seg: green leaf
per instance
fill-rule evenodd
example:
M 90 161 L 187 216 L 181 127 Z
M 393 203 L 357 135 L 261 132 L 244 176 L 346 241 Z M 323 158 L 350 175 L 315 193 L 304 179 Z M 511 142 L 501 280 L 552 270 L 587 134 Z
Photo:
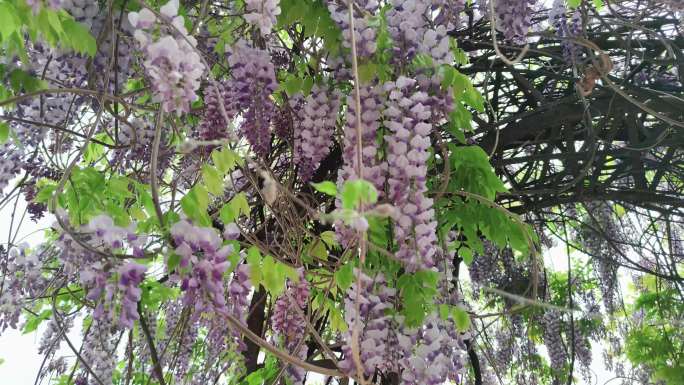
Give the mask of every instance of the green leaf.
M 249 207 L 244 193 L 240 193 L 234 197 L 231 201 L 227 203 L 220 209 L 219 213 L 219 217 L 223 223 L 227 224 L 233 222 L 242 214 L 249 215 Z
M 449 316 L 449 305 L 445 304 L 441 304 L 438 306 L 439 314 L 440 318 L 443 320 L 447 320 Z
M 18 22 L 16 14 L 16 10 L 10 2 L 0 2 L 0 40 L 8 40 L 13 33 L 18 30 Z
M 181 259 L 179 255 L 175 253 L 171 253 L 167 261 L 167 268 L 169 272 L 170 272 L 174 271 L 179 264 Z
M 277 267 L 277 262 L 269 255 L 263 258 L 262 270 L 263 276 L 263 286 L 272 296 L 277 297 L 284 291 L 286 277 L 283 271 Z
M 339 246 L 336 240 L 336 233 L 333 231 L 323 231 L 319 236 L 322 241 L 329 247 L 331 248 Z
M 470 317 L 466 310 L 460 307 L 456 306 L 452 308 L 452 313 L 456 327 L 459 332 L 463 332 L 467 331 L 470 327 Z
M 341 196 L 343 209 L 356 209 L 361 204 L 371 204 L 377 201 L 378 194 L 373 184 L 365 180 L 352 180 L 344 183 Z
M 4 122 L 0 122 L 0 144 L 1 144 L 5 143 L 8 139 L 9 135 L 9 125 Z
M 209 196 L 207 191 L 202 185 L 195 185 L 180 201 L 180 205 L 184 212 L 189 218 L 194 220 L 204 226 L 211 226 L 211 220 L 207 214 L 207 210 L 209 203 Z
M 334 197 L 337 196 L 337 188 L 335 184 L 333 182 L 329 181 L 322 181 L 324 182 L 316 183 L 311 183 L 311 184 L 314 188 L 315 189 L 320 192 Z
M 346 291 L 351 285 L 353 281 L 353 263 L 347 263 L 336 271 L 334 275 L 334 279 L 341 291 Z
M 377 76 L 378 70 L 378 65 L 374 63 L 365 63 L 358 66 L 359 79 L 362 84 L 366 84 L 370 82 Z
M 224 205 L 223 205 L 219 212 L 219 217 L 223 223 L 227 224 L 228 223 L 234 222 L 237 217 L 237 213 L 233 210 L 232 206 L 228 203 Z
M 252 284 L 255 288 L 261 285 L 263 277 L 262 276 L 262 267 L 261 269 L 262 258 L 261 254 L 258 248 L 253 246 L 248 249 L 246 261 L 250 267 L 250 279 Z
M 51 198 L 53 193 L 56 189 L 57 185 L 55 182 L 48 182 L 42 187 L 36 195 L 34 199 L 35 202 L 43 203 L 47 203 Z
M 202 165 L 202 175 L 203 181 L 209 192 L 214 195 L 218 196 L 222 194 L 224 190 L 223 185 L 223 178 L 221 174 L 217 168 L 207 164 Z
M 18 93 L 25 92 L 31 92 L 46 88 L 47 83 L 39 79 L 24 71 L 19 69 L 16 69 L 11 72 L 9 76 L 10 80 L 10 84 L 13 90 Z
M 461 247 L 458 252 L 459 255 L 467 265 L 471 265 L 473 258 L 473 254 L 471 249 L 467 247 Z
M 316 239 L 309 246 L 307 252 L 309 256 L 317 258 L 323 260 L 328 260 L 328 252 L 323 241 Z
M 67 38 L 70 44 L 74 49 L 76 51 L 80 53 L 84 53 L 91 57 L 94 57 L 97 51 L 97 43 L 95 38 L 90 33 L 87 27 L 71 19 L 65 19 L 62 23 L 62 27 Z
M 233 151 L 227 148 L 221 150 L 214 150 L 211 155 L 212 160 L 214 164 L 219 171 L 225 175 L 234 169 L 237 164 L 242 164 L 241 158 Z
M 44 321 L 49 319 L 52 314 L 52 310 L 44 310 L 36 316 L 32 315 L 28 316 L 26 321 L 22 330 L 22 334 L 26 334 L 35 331 L 40 324 Z

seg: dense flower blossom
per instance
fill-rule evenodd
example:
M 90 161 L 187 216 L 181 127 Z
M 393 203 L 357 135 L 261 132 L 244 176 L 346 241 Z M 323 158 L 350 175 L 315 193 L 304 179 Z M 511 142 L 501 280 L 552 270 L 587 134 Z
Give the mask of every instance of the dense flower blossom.
M 20 172 L 22 164 L 23 151 L 7 144 L 2 144 L 0 147 L 0 196 L 4 195 L 1 192 L 5 190 L 11 180 Z
M 603 302 L 606 309 L 610 312 L 614 311 L 616 306 L 617 274 L 618 264 L 621 259 L 621 253 L 624 252 L 619 243 L 605 241 L 607 237 L 614 240 L 620 238 L 621 232 L 618 223 L 616 223 L 613 212 L 610 205 L 605 203 L 588 202 L 586 207 L 590 210 L 591 216 L 588 221 L 589 226 L 580 230 L 580 239 L 589 254 L 593 257 L 594 271 L 598 280 L 600 289 L 603 296 Z
M 252 290 L 252 286 L 249 278 L 250 274 L 250 267 L 246 264 L 239 264 L 234 272 L 233 277 L 228 286 L 229 301 L 229 309 L 233 316 L 241 321 L 241 322 L 246 323 L 249 310 L 249 296 Z M 244 350 L 245 346 L 238 331 L 234 329 L 231 329 L 238 351 Z
M 354 35 L 356 43 L 357 54 L 361 57 L 368 57 L 374 54 L 376 50 L 376 30 L 369 22 L 370 16 L 376 15 L 379 9 L 379 2 L 376 0 L 356 0 L 354 3 L 354 10 L 353 14 L 355 31 Z M 343 45 L 348 48 L 351 48 L 351 30 L 349 20 L 349 13 L 348 6 L 346 2 L 331 1 L 328 1 L 328 8 L 332 18 L 342 31 Z
M 266 156 L 270 150 L 271 131 L 270 126 L 276 108 L 270 97 L 278 85 L 276 80 L 274 66 L 267 51 L 251 47 L 244 41 L 239 41 L 232 49 L 229 54 L 228 61 L 231 67 L 231 81 L 228 87 L 228 93 L 233 103 L 237 103 L 237 107 L 244 112 L 242 124 L 239 131 L 247 138 L 255 153 L 262 156 Z
M 227 91 L 227 83 L 221 82 L 207 88 L 208 92 L 205 95 L 204 102 L 205 106 L 204 113 L 198 132 L 200 139 L 207 141 L 225 139 L 229 137 L 229 123 L 226 118 L 230 119 L 234 118 L 238 111 L 233 100 L 233 95 Z
M 321 161 L 329 152 L 340 104 L 340 95 L 338 90 L 332 91 L 323 86 L 314 85 L 310 94 L 304 100 L 303 107 L 298 111 L 297 122 L 294 129 L 294 162 L 298 165 L 300 178 L 304 181 L 308 181 L 318 167 Z
M 75 20 L 86 25 L 86 26 L 91 27 L 99 11 L 99 6 L 96 1 L 86 0 L 60 0 L 61 7 L 74 17 Z
M 359 347 L 360 361 L 363 366 L 362 370 L 365 376 L 372 376 L 376 370 L 397 370 L 396 362 L 392 360 L 395 347 L 393 342 L 396 338 L 393 329 L 394 324 L 391 317 L 384 312 L 392 308 L 396 293 L 395 289 L 387 287 L 384 277 L 380 275 L 372 278 L 356 269 L 355 274 L 360 277 L 360 285 L 355 281 L 348 290 L 344 301 L 345 311 L 345 321 L 349 329 L 342 335 L 344 359 L 340 361 L 340 367 L 348 374 L 355 375 L 358 369 L 352 353 L 353 336 L 353 330 L 358 327 L 359 333 L 358 341 Z M 357 299 L 359 301 L 358 314 L 356 303 Z
M 383 105 L 381 101 L 381 88 L 376 85 L 360 87 L 361 115 L 361 136 L 363 179 L 371 182 L 382 199 L 387 172 L 387 164 L 381 157 L 378 146 L 381 113 Z M 344 127 L 343 154 L 344 164 L 338 174 L 337 185 L 340 190 L 346 181 L 360 179 L 356 172 L 358 163 L 357 148 L 357 121 L 355 101 L 353 94 L 347 97 L 347 104 L 346 123 Z M 348 246 L 355 236 L 355 232 L 347 226 L 339 219 L 335 224 L 338 239 L 342 245 Z M 338 199 L 335 204 L 339 208 L 342 202 Z
M 18 324 L 20 314 L 25 298 L 29 296 L 39 296 L 46 287 L 48 283 L 41 270 L 47 255 L 45 249 L 39 248 L 32 252 L 25 243 L 12 248 L 8 251 L 0 245 L 0 257 L 2 261 L 0 269 L 3 273 L 0 277 L 0 332 L 4 331 L 7 327 L 16 328 Z
M 495 12 L 497 29 L 503 33 L 505 39 L 515 44 L 524 44 L 527 40 L 527 34 L 532 22 L 533 7 L 535 6 L 537 0 L 497 0 L 495 3 Z
M 185 304 L 192 304 L 198 313 L 215 311 L 225 313 L 227 309 L 223 276 L 231 263 L 226 258 L 234 251 L 231 245 L 222 246 L 222 239 L 217 230 L 207 227 L 198 227 L 185 220 L 181 220 L 172 226 L 171 234 L 176 244 L 175 253 L 181 258 L 175 273 L 176 279 L 180 280 L 181 290 L 185 292 Z
M 159 22 L 156 17 L 151 11 L 144 9 L 139 12 L 133 12 L 128 15 L 129 22 L 136 29 L 134 36 L 145 53 L 145 60 L 143 64 L 152 84 L 154 100 L 161 103 L 165 112 L 175 112 L 179 115 L 190 110 L 190 104 L 198 99 L 196 92 L 200 84 L 200 78 L 204 73 L 206 69 L 199 55 L 195 49 L 197 42 L 185 29 L 183 17 L 177 15 L 178 9 L 178 0 L 171 0 L 161 8 L 161 14 L 166 18 L 160 23 L 164 32 L 157 40 L 152 33 L 151 28 Z M 168 27 L 165 23 L 170 23 L 172 28 Z
M 581 32 L 581 14 L 579 10 L 572 11 L 570 18 L 567 17 L 565 3 L 563 0 L 555 0 L 549 12 L 549 21 L 555 30 L 556 35 L 561 39 L 561 46 L 563 50 L 563 56 L 568 63 L 575 63 L 578 59 L 579 51 L 581 47 L 577 44 L 567 39 L 578 38 Z
M 296 282 L 289 280 L 285 292 L 277 300 L 275 304 L 271 320 L 276 337 L 285 348 L 292 353 L 305 335 L 306 325 L 307 320 L 305 318 L 307 305 L 309 298 L 309 284 L 304 275 L 302 270 L 299 274 L 299 280 Z M 304 382 L 305 371 L 301 368 L 290 365 L 287 370 L 287 374 L 293 383 L 300 384 Z M 304 343 L 300 348 L 296 355 L 300 357 L 306 357 L 306 346 Z
M 98 321 L 94 321 L 86 331 L 87 335 L 85 337 L 81 354 L 83 358 L 88 364 L 89 370 L 82 369 L 83 377 L 89 377 L 90 381 L 85 381 L 82 383 L 90 385 L 112 384 L 112 379 L 116 365 L 116 358 L 115 345 L 117 337 L 117 333 L 105 323 Z
M 240 121 L 240 133 L 247 139 L 255 153 L 261 156 L 267 156 L 270 150 L 271 128 L 271 121 L 274 117 L 276 107 L 270 97 L 277 87 L 277 83 L 274 66 L 267 51 L 252 47 L 246 42 L 241 40 L 232 47 L 228 54 L 228 59 L 231 69 L 231 78 L 226 81 L 212 83 L 205 97 L 205 106 L 204 117 L 199 129 L 200 138 L 206 140 L 224 139 L 230 137 L 229 127 L 234 123 L 234 119 L 241 113 L 243 117 Z
M 243 16 L 247 22 L 258 27 L 262 35 L 268 35 L 271 31 L 277 20 L 276 19 L 281 12 L 279 5 L 279 0 L 245 0 L 245 10 L 248 12 Z
M 130 252 L 136 257 L 143 257 L 146 236 L 134 233 L 135 224 L 133 223 L 127 228 L 117 226 L 111 218 L 105 215 L 98 215 L 78 230 L 82 233 L 77 240 L 59 226 L 54 226 L 61 233 L 55 245 L 60 251 L 58 257 L 64 265 L 66 275 L 76 277 L 86 290 L 86 298 L 95 304 L 93 319 L 130 329 L 139 317 L 136 306 L 141 294 L 139 286 L 143 280 L 146 267 L 137 263 L 117 260 L 109 262 L 105 260 L 110 253 Z M 68 222 L 65 216 L 62 220 Z
M 417 54 L 428 55 L 435 65 L 450 63 L 453 59 L 447 34 L 447 30 L 453 27 L 449 22 L 450 18 L 441 18 L 439 12 L 434 12 L 433 1 L 429 0 L 392 0 L 393 7 L 387 12 L 387 23 L 389 32 L 395 43 L 393 47 L 395 59 L 410 60 Z M 453 9 L 447 12 L 460 13 L 460 4 L 454 4 Z M 435 22 L 442 23 L 431 27 L 430 23 L 437 15 Z
M 561 370 L 567 361 L 568 356 L 561 334 L 563 325 L 560 313 L 552 310 L 545 313 L 542 320 L 543 330 L 543 339 L 550 359 L 551 367 L 556 370 Z
M 426 190 L 428 149 L 430 145 L 430 134 L 433 128 L 430 122 L 431 114 L 427 93 L 415 90 L 416 80 L 400 76 L 396 82 L 385 83 L 385 90 L 389 94 L 383 114 L 390 134 L 385 136 L 388 150 L 387 157 L 389 170 L 387 195 L 389 200 L 398 208 L 393 217 L 395 237 L 399 246 L 396 257 L 401 260 L 409 271 L 433 268 L 436 250 L 436 226 L 432 199 L 425 196 Z
M 441 384 L 448 380 L 458 382 L 465 366 L 465 352 L 466 348 L 460 335 L 451 319 L 443 320 L 435 313 L 431 313 L 426 319 L 423 327 L 416 329 L 404 329 L 398 336 L 398 345 L 404 356 L 399 362 L 399 366 L 403 368 L 401 377 L 402 385 L 410 385 L 429 384 L 434 385 Z

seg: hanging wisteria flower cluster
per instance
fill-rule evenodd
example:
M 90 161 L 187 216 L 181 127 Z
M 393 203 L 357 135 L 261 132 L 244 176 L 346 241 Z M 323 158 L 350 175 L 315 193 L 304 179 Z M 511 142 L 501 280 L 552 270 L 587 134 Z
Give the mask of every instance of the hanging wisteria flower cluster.
M 152 80 L 155 101 L 161 102 L 164 112 L 174 112 L 179 115 L 184 112 L 189 112 L 192 103 L 199 98 L 196 92 L 200 85 L 200 79 L 206 70 L 205 66 L 196 50 L 197 40 L 186 31 L 183 17 L 178 15 L 178 0 L 172 0 L 160 9 L 161 20 L 158 20 L 156 15 L 146 8 L 139 12 L 133 12 L 128 15 L 128 20 L 135 29 L 134 36 L 141 48 L 145 52 L 143 64 L 147 74 Z M 159 27 L 162 35 L 156 39 L 152 33 L 155 27 Z
M 217 230 L 212 228 L 195 226 L 189 222 L 183 220 L 174 224 L 170 231 L 177 246 L 173 252 L 180 257 L 174 278 L 180 280 L 180 289 L 185 292 L 184 299 L 186 305 L 193 305 L 197 312 L 227 312 L 227 304 L 224 293 L 225 291 L 224 274 L 230 265 L 228 257 L 233 251 L 233 247 L 229 245 L 222 245 L 222 239 Z
M 427 191 L 427 165 L 432 127 L 430 122 L 431 116 L 428 95 L 416 89 L 416 80 L 400 76 L 396 82 L 385 83 L 385 87 L 388 97 L 383 113 L 386 125 L 390 132 L 385 138 L 388 149 L 387 159 L 389 168 L 387 197 L 398 208 L 393 218 L 395 235 L 399 248 L 395 256 L 403 262 L 409 271 L 432 268 L 435 264 L 435 255 L 437 251 L 436 222 L 434 218 L 433 201 L 425 195 Z
M 285 292 L 276 300 L 271 320 L 276 338 L 281 340 L 280 342 L 287 350 L 303 359 L 306 359 L 307 351 L 304 339 L 307 321 L 306 314 L 307 305 L 309 300 L 310 291 L 309 284 L 305 278 L 303 273 L 300 269 L 298 282 L 288 281 L 288 286 Z M 287 368 L 288 376 L 293 383 L 300 384 L 304 382 L 306 372 L 300 368 L 291 366 Z
M 527 40 L 527 35 L 532 22 L 532 18 L 536 0 L 497 0 L 494 5 L 497 28 L 503 34 L 505 39 L 510 42 L 516 44 L 525 44 Z
M 279 6 L 277 0 L 247 0 L 245 3 L 245 10 L 248 12 L 242 17 L 249 23 L 259 28 L 260 33 L 265 36 L 269 34 L 276 23 L 276 18 L 282 12 Z
M 308 96 L 303 101 L 303 106 L 297 113 L 297 122 L 294 128 L 294 162 L 298 166 L 300 178 L 304 181 L 308 181 L 324 157 L 329 153 L 331 140 L 333 136 L 340 104 L 340 95 L 338 90 L 331 90 L 315 85 Z

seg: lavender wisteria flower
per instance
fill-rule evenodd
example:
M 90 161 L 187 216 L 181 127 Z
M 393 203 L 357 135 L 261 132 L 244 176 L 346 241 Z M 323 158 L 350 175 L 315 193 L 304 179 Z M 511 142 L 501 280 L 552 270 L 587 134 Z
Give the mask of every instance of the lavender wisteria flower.
M 318 167 L 321 160 L 329 153 L 332 138 L 340 105 L 341 96 L 338 90 L 330 90 L 322 86 L 314 85 L 310 94 L 304 100 L 303 107 L 298 111 L 297 122 L 294 129 L 294 161 L 299 168 L 299 176 L 304 181 L 308 181 Z
M 434 216 L 433 201 L 425 195 L 427 188 L 427 163 L 432 127 L 430 122 L 431 114 L 428 95 L 424 92 L 416 90 L 416 80 L 401 76 L 394 82 L 385 83 L 385 87 L 388 97 L 383 113 L 386 125 L 390 132 L 385 138 L 387 145 L 387 157 L 389 171 L 387 197 L 397 208 L 394 217 L 394 235 L 399 247 L 396 257 L 402 261 L 408 271 L 433 268 L 435 261 L 435 255 L 437 251 L 436 223 Z
M 306 323 L 305 315 L 310 293 L 309 284 L 304 275 L 303 270 L 299 270 L 299 280 L 296 282 L 288 280 L 286 291 L 276 300 L 271 320 L 276 337 L 285 348 L 292 353 L 305 335 Z M 301 368 L 289 365 L 287 371 L 287 375 L 294 384 L 299 384 L 303 383 L 306 371 Z M 306 345 L 303 343 L 296 355 L 301 358 L 306 358 Z
M 562 332 L 562 321 L 560 313 L 554 310 L 546 312 L 543 316 L 542 322 L 543 328 L 543 339 L 550 359 L 551 367 L 556 370 L 561 370 L 567 361 L 568 355 L 565 348 L 561 334 Z
M 200 79 L 206 70 L 205 66 L 195 48 L 197 44 L 196 40 L 186 30 L 183 17 L 177 15 L 178 9 L 178 0 L 171 0 L 159 10 L 164 20 L 158 20 L 152 12 L 145 8 L 139 12 L 131 12 L 128 16 L 129 21 L 136 30 L 134 35 L 144 53 L 144 60 L 143 65 L 147 74 L 150 78 L 153 91 L 153 100 L 161 103 L 164 112 L 174 112 L 178 115 L 189 112 L 191 103 L 199 98 L 196 92 L 200 85 Z M 159 38 L 155 38 L 152 29 L 157 24 L 162 32 Z
M 226 93 L 229 97 L 231 103 L 236 103 L 237 109 L 243 111 L 243 120 L 240 131 L 251 145 L 254 152 L 263 157 L 267 156 L 270 150 L 271 128 L 271 121 L 275 112 L 275 105 L 270 96 L 276 89 L 278 85 L 275 75 L 275 68 L 267 51 L 252 47 L 246 42 L 242 40 L 234 45 L 230 51 L 228 61 L 231 67 L 231 80 L 228 84 Z
M 573 10 L 569 19 L 566 13 L 565 1 L 561 0 L 555 0 L 549 12 L 549 21 L 555 30 L 556 35 L 561 39 L 561 46 L 563 50 L 563 56 L 568 63 L 571 64 L 577 61 L 579 53 L 581 47 L 577 44 L 569 40 L 580 36 L 582 25 L 581 14 L 579 10 Z
M 90 370 L 84 368 L 80 369 L 84 379 L 81 384 L 95 385 L 106 384 L 113 384 L 112 379 L 116 365 L 116 341 L 118 334 L 106 322 L 94 321 L 89 328 L 86 328 L 82 352 L 83 361 L 87 362 Z M 90 381 L 86 382 L 84 377 L 90 377 Z
M 99 11 L 99 6 L 97 2 L 88 0 L 61 0 L 61 7 L 74 17 L 75 20 L 86 25 L 86 26 L 91 27 L 95 18 Z M 50 0 L 53 1 L 57 0 Z
M 383 105 L 382 100 L 382 89 L 377 84 L 360 87 L 361 115 L 361 138 L 363 179 L 371 182 L 382 199 L 387 173 L 387 164 L 379 152 L 378 135 Z M 340 191 L 345 182 L 358 179 L 357 170 L 358 159 L 357 152 L 357 120 L 354 94 L 347 96 L 346 123 L 344 127 L 343 154 L 344 163 L 338 174 L 337 184 Z M 340 220 L 335 223 L 338 241 L 345 246 L 349 246 L 355 236 L 355 232 Z M 337 209 L 341 207 L 341 200 L 337 199 L 336 204 Z
M 496 0 L 494 4 L 497 29 L 503 33 L 505 39 L 515 44 L 525 44 L 527 40 L 527 34 L 532 22 L 533 7 L 535 6 L 537 0 Z
M 360 278 L 348 290 L 344 300 L 345 314 L 345 320 L 348 330 L 342 334 L 344 359 L 340 361 L 340 368 L 350 375 L 356 375 L 358 371 L 357 365 L 353 357 L 353 331 L 357 328 L 360 360 L 363 366 L 361 369 L 365 376 L 372 376 L 376 370 L 387 371 L 393 371 L 398 369 L 395 358 L 396 344 L 395 323 L 390 315 L 386 314 L 386 310 L 392 309 L 396 294 L 396 290 L 387 286 L 386 279 L 380 274 L 372 278 L 357 269 L 354 275 Z M 359 301 L 357 313 L 357 300 Z
M 588 219 L 589 226 L 580 230 L 579 238 L 589 254 L 593 256 L 592 260 L 595 272 L 603 298 L 604 306 L 608 312 L 613 312 L 616 306 L 617 272 L 620 261 L 625 252 L 623 243 L 606 242 L 606 236 L 610 239 L 621 239 L 620 227 L 615 218 L 611 207 L 608 203 L 588 202 L 587 208 L 591 214 Z
M 138 287 L 144 278 L 144 274 L 148 267 L 133 262 L 129 262 L 118 269 L 119 278 L 117 288 L 121 294 L 121 306 L 119 323 L 122 327 L 129 328 L 133 328 L 133 322 L 138 320 L 139 316 L 137 308 L 137 304 L 141 297 L 142 290 Z
M 372 16 L 376 15 L 379 10 L 379 2 L 376 0 L 355 0 L 354 5 L 353 17 L 354 19 L 354 34 L 356 45 L 357 53 L 359 57 L 369 57 L 375 53 L 377 47 L 376 40 L 376 30 L 369 21 Z M 342 2 L 329 0 L 327 5 L 332 18 L 342 31 L 343 45 L 347 48 L 351 48 L 351 29 L 349 21 L 349 10 L 346 2 Z
M 199 135 L 201 139 L 210 140 L 222 139 L 230 137 L 229 127 L 234 123 L 235 118 L 242 114 L 239 131 L 247 140 L 255 153 L 261 156 L 267 156 L 270 150 L 271 130 L 271 122 L 274 118 L 276 108 L 274 103 L 271 99 L 271 94 L 276 90 L 278 85 L 275 74 L 275 68 L 267 51 L 255 48 L 245 41 L 241 40 L 232 46 L 228 53 L 228 60 L 231 70 L 231 78 L 225 81 L 215 82 L 208 88 L 205 97 L 205 105 L 204 116 L 199 129 Z
M 459 376 L 463 373 L 465 366 L 465 355 L 466 347 L 453 322 L 449 319 L 445 320 L 440 318 L 436 313 L 431 313 L 426 319 L 423 327 L 415 329 L 403 328 L 402 332 L 397 335 L 399 349 L 403 355 L 399 362 L 399 366 L 403 368 L 401 375 L 402 385 L 409 385 L 429 384 L 434 385 L 441 384 L 448 380 L 456 382 L 460 381 Z
M 239 264 L 235 270 L 232 278 L 228 286 L 229 302 L 229 310 L 234 317 L 246 324 L 249 311 L 249 296 L 253 288 L 250 279 L 250 268 L 248 264 Z M 233 336 L 237 351 L 243 351 L 246 347 L 239 332 L 232 327 L 230 331 Z
M 268 35 L 277 21 L 276 18 L 281 12 L 279 5 L 279 0 L 245 0 L 245 8 L 246 12 L 243 16 L 247 22 L 259 28 L 260 32 L 263 36 Z
M 18 326 L 19 318 L 24 301 L 30 296 L 39 296 L 49 283 L 42 273 L 44 262 L 48 256 L 48 251 L 42 247 L 32 251 L 25 242 L 8 250 L 0 245 L 0 257 L 2 261 L 0 268 L 3 274 L 0 278 L 0 320 L 0 332 L 9 327 L 14 328 Z
M 440 17 L 441 12 L 435 12 L 435 6 L 445 11 L 444 4 L 435 3 L 431 0 L 391 0 L 393 7 L 387 11 L 387 22 L 388 30 L 394 42 L 393 51 L 395 60 L 412 60 L 416 54 L 424 54 L 431 58 L 435 65 L 446 64 L 453 61 L 447 30 L 453 28 L 449 18 Z M 464 3 L 458 2 L 449 6 L 447 12 L 459 14 Z
M 232 245 L 222 246 L 222 239 L 217 230 L 207 227 L 198 227 L 185 220 L 181 220 L 172 226 L 171 234 L 176 244 L 175 253 L 180 259 L 178 266 L 175 270 L 174 279 L 180 280 L 181 290 L 185 292 L 184 300 L 187 305 L 193 305 L 195 310 L 199 313 L 206 312 L 227 312 L 227 304 L 225 294 L 225 284 L 223 276 L 231 263 L 226 259 L 233 251 Z

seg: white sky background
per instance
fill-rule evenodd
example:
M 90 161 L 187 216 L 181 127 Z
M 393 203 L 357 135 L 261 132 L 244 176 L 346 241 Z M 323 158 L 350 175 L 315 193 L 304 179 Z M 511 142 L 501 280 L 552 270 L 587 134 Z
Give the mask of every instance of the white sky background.
M 37 351 L 40 338 L 48 322 L 43 322 L 36 332 L 23 335 L 20 330 L 8 329 L 0 335 L 0 360 L 5 360 L 0 365 L 0 385 L 33 385 L 43 358 Z M 21 227 L 17 241 L 23 238 L 32 246 L 37 245 L 42 239 L 43 232 L 39 230 L 50 226 L 53 221 L 52 217 L 48 214 L 36 224 L 31 221 L 27 214 Z M 578 384 L 585 385 L 602 385 L 615 376 L 604 369 L 602 352 L 599 346 L 592 340 L 593 357 L 592 370 L 596 376 L 592 382 L 586 383 L 580 377 Z M 545 256 L 547 266 L 551 267 L 556 271 L 567 271 L 567 256 L 564 245 L 560 244 L 547 252 Z M 13 204 L 8 204 L 0 213 L 0 243 L 7 243 L 6 237 L 9 231 Z M 69 334 L 69 337 L 76 347 L 80 347 L 80 329 L 76 324 Z M 26 207 L 26 203 L 21 196 L 18 203 L 15 217 L 20 218 Z M 58 354 L 74 358 L 64 341 Z M 309 383 L 322 383 L 320 376 L 311 376 Z M 543 345 L 539 350 L 545 353 Z M 16 232 L 16 222 L 14 226 Z

